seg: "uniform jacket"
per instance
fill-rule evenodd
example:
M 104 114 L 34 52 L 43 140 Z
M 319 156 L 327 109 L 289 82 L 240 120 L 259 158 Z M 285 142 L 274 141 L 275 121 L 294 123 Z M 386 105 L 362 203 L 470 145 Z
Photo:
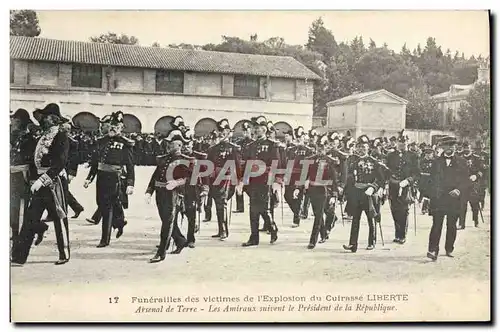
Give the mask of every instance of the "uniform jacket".
M 347 159 L 347 172 L 345 177 L 341 183 L 349 183 L 355 186 L 357 184 L 365 184 L 377 191 L 384 183 L 384 179 L 383 170 L 378 161 L 369 155 L 361 156 L 354 154 Z M 350 187 L 345 189 L 351 189 Z
M 290 145 L 286 150 L 286 161 L 293 160 L 294 162 L 293 171 L 291 175 L 290 180 L 288 184 L 295 187 L 297 186 L 295 183 L 300 180 L 300 175 L 301 177 L 302 170 L 305 166 L 300 163 L 301 161 L 314 154 L 314 150 L 306 145 Z
M 189 165 L 183 164 L 179 164 L 173 169 L 172 178 L 168 178 L 169 174 L 167 174 L 168 169 L 171 164 L 177 161 L 185 160 L 183 161 L 192 161 L 193 158 L 182 154 L 176 154 L 168 153 L 168 154 L 159 156 L 156 158 L 157 166 L 150 179 L 146 192 L 148 194 L 153 194 L 156 189 L 155 183 L 157 182 L 166 183 L 171 180 L 177 180 L 184 179 L 187 181 L 189 181 L 191 174 L 191 170 Z
M 408 180 L 411 185 L 419 179 L 420 173 L 419 162 L 418 157 L 415 153 L 408 151 L 402 151 L 400 152 L 396 150 L 388 154 L 387 159 L 386 165 L 390 172 L 391 181 L 398 182 L 405 180 Z
M 212 146 L 208 150 L 207 155 L 207 159 L 213 163 L 214 167 L 214 171 L 210 177 L 210 184 L 212 184 L 218 177 L 223 168 L 228 161 L 234 162 L 235 169 L 236 173 L 236 177 L 238 181 L 242 179 L 241 160 L 241 148 L 240 146 L 230 142 L 227 140 L 223 140 L 218 143 Z M 220 182 L 221 186 L 227 185 L 228 180 L 224 180 Z M 231 175 L 231 170 L 229 167 L 226 171 L 225 175 Z
M 279 161 L 280 156 L 278 148 L 275 142 L 266 138 L 260 138 L 249 144 L 247 146 L 243 159 L 247 162 L 253 160 L 259 160 L 265 163 L 266 167 L 266 171 L 260 176 L 250 178 L 249 181 L 250 184 L 268 184 L 268 180 L 269 174 L 273 161 Z M 251 168 L 256 171 L 257 171 L 258 166 L 255 165 Z M 273 179 L 269 183 L 275 180 Z
M 93 181 L 98 171 L 98 164 L 100 163 L 119 166 L 124 166 L 126 170 L 126 182 L 127 186 L 134 186 L 135 178 L 133 152 L 134 141 L 131 140 L 122 136 L 115 136 L 113 137 L 105 136 L 97 140 L 96 148 L 93 153 L 90 170 L 86 180 Z
M 39 177 L 45 187 L 52 184 L 56 177 L 59 176 L 66 167 L 68 161 L 69 143 L 67 132 L 59 126 L 53 126 L 42 134 L 35 147 L 33 168 L 30 174 L 33 174 L 34 178 L 38 178 L 38 174 L 37 170 L 48 168 L 46 172 Z
M 306 158 L 315 161 L 309 168 L 308 173 L 307 180 L 309 180 L 309 186 L 312 187 L 324 186 L 332 192 L 336 192 L 338 186 L 340 186 L 339 180 L 337 176 L 335 161 L 332 157 L 325 154 L 315 154 Z M 327 185 L 323 185 L 321 182 L 326 182 L 327 180 L 331 183 Z

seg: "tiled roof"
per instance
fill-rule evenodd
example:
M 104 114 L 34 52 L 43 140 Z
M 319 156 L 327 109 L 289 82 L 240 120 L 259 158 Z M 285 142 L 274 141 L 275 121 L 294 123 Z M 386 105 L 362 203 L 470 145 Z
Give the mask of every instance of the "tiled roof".
M 41 38 L 10 36 L 10 55 L 12 59 L 47 61 L 70 63 L 81 63 L 103 65 L 132 67 L 218 73 L 251 75 L 305 79 L 320 79 L 320 77 L 292 57 L 260 55 L 192 50 L 110 44 L 75 41 L 58 40 Z
M 327 103 L 327 106 L 334 105 L 345 104 L 353 102 L 355 102 L 363 100 L 368 97 L 381 93 L 383 93 L 390 96 L 395 99 L 403 103 L 407 103 L 408 102 L 404 99 L 384 89 L 380 89 L 382 90 L 379 90 L 364 92 L 350 95 Z

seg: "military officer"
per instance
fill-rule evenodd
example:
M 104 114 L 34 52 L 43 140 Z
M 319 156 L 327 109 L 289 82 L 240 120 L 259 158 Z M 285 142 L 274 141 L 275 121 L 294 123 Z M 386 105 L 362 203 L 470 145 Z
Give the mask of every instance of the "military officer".
M 297 141 L 297 144 L 289 144 L 286 150 L 286 160 L 293 160 L 294 162 L 293 170 L 289 180 L 285 181 L 286 185 L 285 187 L 284 198 L 293 213 L 293 222 L 292 227 L 298 227 L 300 224 L 300 208 L 304 196 L 305 190 L 304 184 L 299 182 L 301 175 L 303 166 L 300 162 L 314 153 L 313 149 L 306 145 L 304 140 L 305 132 L 304 127 L 300 126 L 293 131 L 293 133 Z
M 460 214 L 461 206 L 461 196 L 467 190 L 469 173 L 466 161 L 455 153 L 457 143 L 456 139 L 450 136 L 445 136 L 438 143 L 443 150 L 442 154 L 433 161 L 430 174 L 432 185 L 429 192 L 430 198 L 430 206 L 433 222 L 429 237 L 429 241 L 427 257 L 434 261 L 437 260 L 442 229 L 445 215 L 447 225 L 446 234 L 445 249 L 447 257 L 453 257 L 454 246 L 457 230 L 456 225 Z
M 308 195 L 307 194 L 307 189 L 304 193 L 301 210 L 300 217 L 303 219 L 307 219 L 310 205 L 310 199 Z M 318 136 L 318 132 L 314 129 L 312 129 L 308 131 L 307 138 L 307 146 L 315 151 L 316 149 L 316 143 Z
M 365 135 L 361 135 L 358 139 L 357 145 L 358 147 L 358 153 L 353 155 L 348 159 L 347 174 L 346 178 L 351 178 L 351 182 L 342 181 L 352 188 L 345 188 L 346 193 L 349 190 L 347 198 L 349 209 L 349 213 L 353 216 L 351 228 L 349 244 L 342 246 L 346 251 L 357 252 L 361 213 L 364 211 L 367 217 L 369 229 L 368 242 L 367 250 L 374 250 L 376 242 L 376 233 L 374 219 L 376 212 L 373 203 L 373 196 L 382 188 L 384 181 L 383 172 L 377 160 L 369 155 L 370 139 Z
M 42 238 L 47 226 L 40 220 L 45 209 L 53 219 L 59 256 L 56 265 L 66 264 L 70 258 L 69 236 L 67 216 L 67 205 L 65 201 L 65 193 L 67 189 L 60 178 L 66 176 L 65 168 L 67 163 L 69 146 L 67 132 L 61 129 L 61 124 L 67 120 L 62 117 L 58 104 L 51 103 L 41 110 L 37 111 L 40 124 L 43 130 L 43 134 L 38 141 L 34 153 L 34 161 L 31 165 L 30 176 L 34 181 L 31 187 L 31 197 L 26 216 L 19 235 L 14 242 L 12 252 L 12 262 L 18 266 L 26 263 L 35 234 Z
M 331 149 L 326 153 L 332 160 L 339 183 L 337 190 L 337 199 L 333 201 L 329 206 L 328 213 L 326 213 L 325 226 L 326 224 L 327 239 L 331 230 L 335 225 L 336 220 L 338 219 L 335 214 L 336 202 L 342 202 L 344 198 L 343 195 L 343 188 L 346 184 L 341 184 L 340 181 L 345 178 L 347 171 L 347 160 L 349 155 L 341 151 L 341 136 L 336 132 L 331 132 L 328 137 L 331 144 Z M 341 207 L 341 211 L 343 214 L 343 210 Z
M 283 168 L 287 166 L 283 164 L 284 158 L 286 145 L 276 140 L 276 129 L 271 121 L 268 121 L 267 128 L 267 136 L 270 141 L 274 142 L 275 147 L 278 151 L 279 156 L 278 161 L 279 159 L 278 168 Z M 272 219 L 274 219 L 274 211 L 279 205 L 279 198 L 278 189 L 275 185 L 272 188 L 272 193 L 270 198 L 271 210 Z M 264 223 L 264 227 L 259 231 L 265 231 L 269 232 L 269 225 L 265 224 Z
M 24 109 L 19 109 L 10 114 L 10 208 L 10 224 L 13 240 L 19 235 L 19 229 L 21 224 L 20 219 L 21 217 L 25 218 L 29 200 L 29 168 L 33 161 L 33 156 L 36 145 L 36 141 L 33 136 L 28 130 L 28 126 L 33 124 L 28 112 Z
M 244 181 L 248 183 L 248 190 L 250 198 L 250 218 L 251 234 L 249 240 L 241 245 L 245 247 L 259 245 L 259 217 L 262 216 L 264 223 L 270 225 L 271 240 L 271 244 L 275 243 L 278 238 L 278 229 L 270 213 L 270 208 L 271 182 L 275 182 L 273 176 L 269 179 L 270 168 L 274 160 L 279 160 L 279 154 L 274 142 L 267 139 L 266 135 L 267 129 L 267 120 L 262 115 L 254 119 L 255 124 L 256 138 L 254 142 L 249 144 L 244 161 L 251 161 L 258 160 L 264 162 L 267 168 L 264 173 L 258 176 L 245 179 L 238 185 L 238 190 L 241 194 Z M 250 167 L 247 163 L 245 171 Z
M 72 121 L 68 121 L 68 122 L 62 125 L 67 130 L 69 143 L 69 152 L 68 163 L 66 168 L 68 176 L 68 185 L 76 177 L 78 168 L 79 161 L 78 159 L 79 143 L 74 137 L 71 131 L 78 128 Z M 67 202 L 69 207 L 73 210 L 74 214 L 71 218 L 76 219 L 84 210 L 83 206 L 80 204 L 68 188 L 67 195 Z
M 229 232 L 228 225 L 228 210 L 227 203 L 232 197 L 236 183 L 232 183 L 231 179 L 241 179 L 240 168 L 241 161 L 240 152 L 240 146 L 230 142 L 229 139 L 231 128 L 227 119 L 222 119 L 217 123 L 217 127 L 220 132 L 221 138 L 218 143 L 211 147 L 207 153 L 207 159 L 213 163 L 214 167 L 214 171 L 210 178 L 210 194 L 213 199 L 215 204 L 218 223 L 218 233 L 211 237 L 225 240 L 228 236 Z M 227 162 L 232 162 L 235 167 L 226 169 L 225 166 L 230 164 Z M 227 175 L 231 178 L 226 179 Z
M 409 205 L 414 203 L 413 192 L 413 186 L 416 182 L 420 174 L 419 164 L 417 155 L 407 150 L 407 138 L 402 130 L 398 138 L 397 150 L 389 153 L 387 157 L 387 166 L 390 172 L 389 185 L 389 198 L 391 206 L 391 211 L 395 226 L 395 238 L 393 242 L 403 244 L 406 242 L 406 237 L 409 209 Z
M 111 114 L 109 118 L 109 129 L 107 135 L 98 140 L 96 149 L 93 155 L 90 170 L 84 185 L 87 188 L 97 175 L 96 192 L 96 202 L 102 214 L 102 230 L 101 239 L 97 247 L 99 248 L 108 246 L 110 242 L 111 231 L 112 227 L 118 230 L 116 235 L 116 239 L 122 236 L 124 228 L 126 224 L 122 203 L 120 199 L 122 180 L 121 178 L 123 166 L 126 170 L 126 194 L 129 195 L 133 194 L 135 178 L 133 158 L 133 141 L 125 137 L 121 134 L 123 129 L 123 113 L 119 111 Z
M 485 144 L 481 139 L 476 142 L 476 149 L 475 153 L 480 159 L 481 164 L 482 164 L 484 169 L 484 173 L 480 180 L 479 193 L 479 198 L 480 208 L 483 209 L 485 201 L 486 189 L 490 190 L 490 153 L 488 149 L 486 149 Z
M 209 187 L 208 177 L 202 177 L 191 181 L 191 177 L 184 187 L 184 202 L 185 212 L 188 220 L 187 245 L 190 248 L 194 248 L 195 244 L 196 222 L 196 215 L 197 205 L 201 205 L 202 199 L 208 195 Z M 186 156 L 191 160 L 191 169 L 195 166 L 198 160 L 207 160 L 207 154 L 199 151 L 194 150 L 193 139 L 193 132 L 189 129 L 182 132 L 185 141 L 183 153 Z M 204 168 L 199 170 L 204 172 Z
M 252 132 L 253 130 L 251 121 L 244 121 L 242 125 L 243 133 L 243 138 L 236 142 L 237 145 L 241 146 L 242 152 L 241 150 L 241 155 L 245 155 L 246 146 L 255 140 L 252 139 Z M 236 193 L 236 213 L 244 213 L 244 197 L 243 192 L 247 192 L 247 188 L 244 184 L 243 191 L 240 196 L 240 194 Z M 244 161 L 243 159 L 241 165 L 244 170 Z
M 470 204 L 472 212 L 472 217 L 475 227 L 478 227 L 478 222 L 480 203 L 480 183 L 484 173 L 484 167 L 479 156 L 473 154 L 470 144 L 467 142 L 462 143 L 462 153 L 461 155 L 466 161 L 469 173 L 469 178 L 466 182 L 468 184 L 461 196 L 461 210 L 458 223 L 459 223 L 458 229 L 465 229 L 467 209 L 467 204 Z
M 432 164 L 434 160 L 434 151 L 430 148 L 424 148 L 422 154 L 420 161 L 420 171 L 421 169 L 420 177 L 418 183 L 421 201 L 422 201 L 421 213 L 426 214 L 430 212 L 429 207 L 430 199 L 429 201 L 431 186 L 432 186 L 430 174 Z
M 168 153 L 157 157 L 157 166 L 150 179 L 145 196 L 146 203 L 150 203 L 152 194 L 155 193 L 156 202 L 158 211 L 162 224 L 160 235 L 160 244 L 154 257 L 150 259 L 150 263 L 157 263 L 164 260 L 166 256 L 166 252 L 170 245 L 170 240 L 173 239 L 176 245 L 176 249 L 171 253 L 178 254 L 187 246 L 187 240 L 182 234 L 177 223 L 177 204 L 182 187 L 188 182 L 191 174 L 190 166 L 191 162 L 191 158 L 182 154 L 182 150 L 183 144 L 189 142 L 179 129 L 173 129 L 165 138 L 168 143 Z
M 327 229 L 324 220 L 324 213 L 331 213 L 332 207 L 335 207 L 335 202 L 338 196 L 338 188 L 340 184 L 337 179 L 336 166 L 333 158 L 327 155 L 329 138 L 327 133 L 318 139 L 317 146 L 318 146 L 317 153 L 306 158 L 311 159 L 315 162 L 309 167 L 308 178 L 308 193 L 311 199 L 311 203 L 315 219 L 311 233 L 308 249 L 313 249 L 318 241 L 318 233 L 321 238 L 319 243 L 324 243 L 327 238 Z
M 212 215 L 213 198 L 210 193 L 210 190 L 204 205 L 205 218 L 204 218 L 203 222 L 207 222 L 211 221 Z M 208 151 L 210 147 L 218 143 L 220 139 L 218 130 L 214 130 L 209 134 L 207 143 L 204 147 L 203 151 Z

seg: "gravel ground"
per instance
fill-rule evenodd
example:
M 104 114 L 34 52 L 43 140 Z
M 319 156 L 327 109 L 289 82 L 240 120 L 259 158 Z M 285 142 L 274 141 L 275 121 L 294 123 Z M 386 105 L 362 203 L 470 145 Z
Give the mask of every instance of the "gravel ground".
M 229 285 L 243 285 L 253 283 L 294 283 L 298 285 L 309 282 L 324 284 L 340 283 L 363 284 L 372 283 L 422 285 L 443 283 L 454 279 L 458 285 L 464 285 L 472 290 L 476 287 L 489 287 L 490 273 L 490 215 L 488 203 L 483 213 L 486 222 L 475 229 L 470 216 L 465 230 L 459 231 L 453 260 L 444 255 L 444 231 L 441 243 L 443 255 L 434 263 L 425 257 L 429 233 L 432 222 L 430 217 L 422 215 L 417 211 L 417 228 L 415 233 L 412 212 L 406 245 L 393 245 L 394 228 L 388 204 L 383 207 L 382 218 L 385 247 L 379 238 L 376 250 L 364 251 L 367 243 L 367 223 L 362 220 L 358 253 L 345 253 L 341 246 L 348 243 L 350 223 L 337 223 L 327 242 L 319 245 L 313 250 L 306 249 L 313 221 L 312 217 L 302 221 L 300 228 L 291 229 L 291 213 L 285 205 L 283 224 L 281 218 L 281 208 L 276 210 L 279 238 L 276 244 L 269 245 L 269 235 L 262 233 L 259 247 L 243 248 L 239 246 L 249 237 L 249 222 L 248 213 L 232 215 L 229 239 L 224 242 L 212 239 L 211 235 L 216 233 L 216 222 L 203 223 L 194 249 L 187 248 L 179 255 L 169 255 L 165 261 L 158 264 L 149 264 L 148 260 L 154 255 L 159 239 L 160 222 L 154 201 L 149 206 L 144 202 L 143 195 L 153 167 L 138 167 L 135 193 L 130 198 L 130 206 L 126 213 L 128 224 L 122 237 L 118 240 L 112 237 L 111 245 L 106 248 L 96 248 L 100 237 L 100 226 L 89 225 L 84 219 L 91 216 L 95 207 L 95 184 L 88 189 L 82 187 L 87 170 L 80 167 L 80 173 L 69 188 L 85 209 L 78 219 L 70 219 L 71 261 L 63 266 L 56 266 L 52 263 L 58 258 L 52 224 L 41 245 L 32 249 L 28 262 L 22 267 L 11 268 L 12 301 L 24 301 L 37 292 L 55 295 L 64 289 L 79 289 L 89 291 L 105 288 L 110 285 L 148 285 L 167 284 L 171 286 L 199 285 L 206 283 L 223 283 Z M 185 235 L 188 226 L 186 220 L 181 227 Z M 245 204 L 249 201 L 246 195 Z

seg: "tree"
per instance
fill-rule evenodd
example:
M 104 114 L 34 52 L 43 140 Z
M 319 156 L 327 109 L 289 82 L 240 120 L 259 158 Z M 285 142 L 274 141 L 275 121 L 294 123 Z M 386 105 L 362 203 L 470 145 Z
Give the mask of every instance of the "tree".
M 406 94 L 405 97 L 408 101 L 406 108 L 406 127 L 414 129 L 434 129 L 438 128 L 439 120 L 439 113 L 437 109 L 437 105 L 428 92 L 427 87 L 423 86 L 419 87 L 411 87 Z
M 457 124 L 458 131 L 462 136 L 471 137 L 476 137 L 480 135 L 490 135 L 491 107 L 491 89 L 490 84 L 485 84 L 479 83 L 470 91 L 464 103 L 463 101 L 458 112 L 459 118 Z
M 155 47 L 161 47 L 159 43 L 155 41 L 156 42 L 152 42 L 154 43 L 150 46 Z
M 325 60 L 329 59 L 334 56 L 337 50 L 337 44 L 332 32 L 325 27 L 321 17 L 313 22 L 309 30 L 308 37 L 308 41 L 306 47 L 310 50 L 322 54 Z
M 32 10 L 10 10 L 10 36 L 19 36 L 36 37 L 40 35 L 41 31 L 38 18 L 36 12 Z
M 118 34 L 112 32 L 108 32 L 108 33 L 97 36 L 90 37 L 90 41 L 92 42 L 103 43 L 118 44 L 135 45 L 139 43 L 139 40 L 134 36 L 129 36 L 125 34 L 116 35 Z

